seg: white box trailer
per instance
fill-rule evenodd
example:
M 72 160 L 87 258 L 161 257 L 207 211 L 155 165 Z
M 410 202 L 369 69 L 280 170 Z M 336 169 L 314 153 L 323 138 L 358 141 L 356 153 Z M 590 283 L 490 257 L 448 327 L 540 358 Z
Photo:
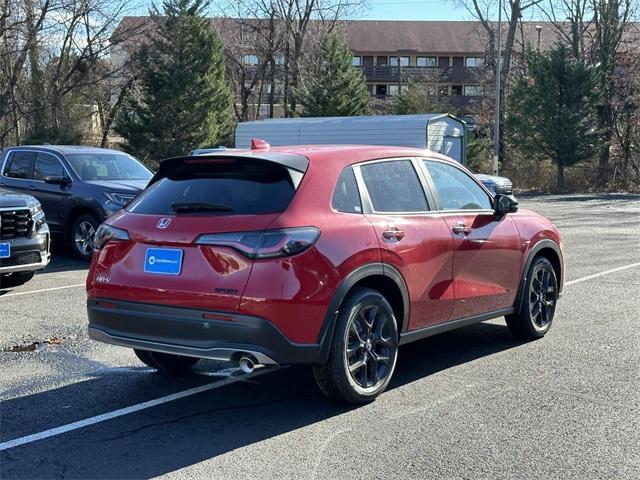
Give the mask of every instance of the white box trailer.
M 444 154 L 466 165 L 466 123 L 450 114 L 418 114 L 411 115 L 336 117 L 280 118 L 245 122 L 238 124 L 235 134 L 235 148 L 250 148 L 251 139 L 259 138 L 274 146 L 296 145 L 351 144 L 412 147 L 425 149 Z

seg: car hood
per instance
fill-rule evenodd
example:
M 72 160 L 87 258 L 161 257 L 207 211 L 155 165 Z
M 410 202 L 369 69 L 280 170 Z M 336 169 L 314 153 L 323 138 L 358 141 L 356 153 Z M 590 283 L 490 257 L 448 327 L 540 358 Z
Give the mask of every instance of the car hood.
M 0 189 L 0 208 L 13 207 L 28 207 L 34 205 L 38 203 L 36 199 L 30 195 L 14 193 L 4 189 Z
M 84 180 L 86 184 L 92 185 L 104 188 L 105 191 L 130 192 L 136 194 L 143 190 L 147 185 L 149 181 L 147 180 Z
M 500 184 L 511 183 L 509 179 L 505 177 L 496 176 L 492 175 L 480 174 L 474 174 L 476 178 L 478 178 L 481 182 L 490 181 L 496 184 Z

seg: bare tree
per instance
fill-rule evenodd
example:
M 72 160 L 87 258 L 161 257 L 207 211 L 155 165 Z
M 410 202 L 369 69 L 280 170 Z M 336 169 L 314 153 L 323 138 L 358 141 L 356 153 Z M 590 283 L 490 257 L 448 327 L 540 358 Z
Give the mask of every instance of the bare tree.
M 274 111 L 277 69 L 283 56 L 281 49 L 284 41 L 285 31 L 279 18 L 275 3 L 268 0 L 238 0 L 231 5 L 227 11 L 232 10 L 234 16 L 217 23 L 219 33 L 225 40 L 225 46 L 227 53 L 227 67 L 229 80 L 234 87 L 238 100 L 235 107 L 237 121 L 247 121 L 252 113 L 254 118 L 258 116 L 263 102 L 265 87 L 268 95 L 269 116 L 273 117 Z M 251 102 L 258 102 L 254 111 L 250 112 Z
M 239 121 L 246 120 L 250 114 L 250 100 L 255 97 L 259 109 L 265 89 L 268 97 L 269 116 L 273 116 L 276 97 L 281 100 L 285 116 L 289 117 L 296 113 L 297 103 L 295 92 L 299 90 L 306 74 L 315 68 L 315 56 L 322 33 L 333 30 L 339 21 L 353 14 L 364 5 L 364 0 L 238 0 L 224 2 L 224 13 L 236 26 L 235 35 L 227 33 L 229 29 L 223 26 L 221 36 L 226 40 L 229 56 L 230 78 L 238 95 L 236 114 Z M 243 61 L 247 55 L 255 56 L 249 64 Z
M 130 33 L 123 29 L 114 33 L 127 5 L 126 0 L 1 0 L 0 29 L 0 144 L 5 145 L 9 140 L 18 143 L 26 139 L 56 141 L 61 135 L 68 139 L 79 139 L 85 133 L 78 126 L 90 124 L 97 108 L 96 95 L 110 78 L 120 74 L 121 66 L 115 67 L 108 62 L 109 48 L 128 38 Z M 99 120 L 107 119 L 109 115 L 98 115 Z
M 598 127 L 602 142 L 598 158 L 598 179 L 600 186 L 604 186 L 609 176 L 609 165 L 610 161 L 614 119 L 613 104 L 616 92 L 615 87 L 614 77 L 621 53 L 620 48 L 623 44 L 623 37 L 629 26 L 629 21 L 632 14 L 633 0 L 591 0 L 594 13 L 594 46 L 593 57 L 598 68 L 599 84 Z
M 547 0 L 546 4 L 541 4 L 539 10 L 542 14 L 551 24 L 560 39 L 570 46 L 573 54 L 575 58 L 585 59 L 587 51 L 587 41 L 593 21 L 594 13 L 592 7 L 592 0 Z
M 501 75 L 504 77 L 509 77 L 518 25 L 522 18 L 524 12 L 540 4 L 544 0 L 505 0 L 503 7 L 507 26 L 506 29 L 506 37 L 502 49 L 502 55 L 503 59 L 501 67 Z M 490 62 L 496 61 L 496 47 L 497 24 L 491 18 L 498 10 L 498 0 L 458 0 L 458 3 L 464 7 L 470 14 L 480 22 L 483 32 L 488 37 L 487 48 L 488 46 L 487 56 Z

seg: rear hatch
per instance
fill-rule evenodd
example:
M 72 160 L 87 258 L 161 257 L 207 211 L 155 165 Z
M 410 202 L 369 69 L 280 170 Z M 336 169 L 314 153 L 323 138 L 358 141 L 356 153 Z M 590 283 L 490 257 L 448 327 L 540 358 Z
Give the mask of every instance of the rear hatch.
M 109 224 L 128 232 L 130 241 L 109 241 L 102 249 L 92 272 L 89 288 L 90 296 L 193 308 L 217 310 L 236 310 L 254 262 L 242 244 L 249 244 L 286 209 L 294 195 L 303 173 L 277 162 L 249 157 L 199 157 L 170 160 L 170 167 L 161 168 L 149 187 L 121 213 L 111 218 Z M 233 241 L 213 242 L 202 239 L 219 238 L 221 233 L 225 239 L 237 239 L 238 246 Z

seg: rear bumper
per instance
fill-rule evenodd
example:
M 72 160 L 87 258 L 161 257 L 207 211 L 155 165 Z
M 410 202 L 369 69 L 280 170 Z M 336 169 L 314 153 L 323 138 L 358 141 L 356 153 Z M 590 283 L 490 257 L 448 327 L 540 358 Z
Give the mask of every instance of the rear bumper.
M 131 348 L 226 361 L 237 361 L 242 354 L 251 354 L 262 364 L 310 364 L 319 362 L 321 351 L 320 344 L 298 344 L 291 342 L 270 322 L 262 318 L 232 313 L 149 304 L 97 298 L 87 300 L 89 323 L 89 336 L 98 341 Z

